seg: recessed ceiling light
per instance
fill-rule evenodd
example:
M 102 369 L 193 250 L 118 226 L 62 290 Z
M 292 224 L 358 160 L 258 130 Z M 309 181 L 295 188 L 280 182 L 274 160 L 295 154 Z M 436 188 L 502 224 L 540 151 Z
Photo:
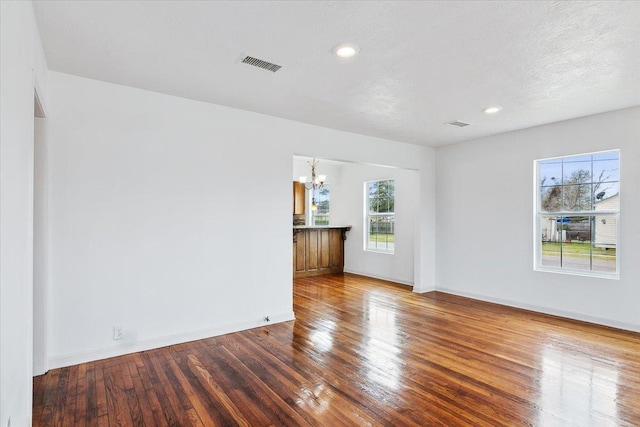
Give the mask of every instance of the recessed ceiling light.
M 343 43 L 334 47 L 333 51 L 338 57 L 345 58 L 349 58 L 354 56 L 360 51 L 359 47 L 353 44 L 347 43 Z
M 484 109 L 484 112 L 487 114 L 494 114 L 502 110 L 502 107 L 498 106 L 491 106 L 493 107 L 488 107 Z

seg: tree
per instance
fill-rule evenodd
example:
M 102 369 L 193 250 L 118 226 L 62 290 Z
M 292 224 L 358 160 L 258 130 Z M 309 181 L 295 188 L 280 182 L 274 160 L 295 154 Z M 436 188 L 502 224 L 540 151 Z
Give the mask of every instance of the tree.
M 557 184 L 552 187 L 545 189 L 544 185 L 547 178 L 543 178 L 541 183 L 543 190 L 541 197 L 541 207 L 543 211 L 553 212 L 554 211 L 560 211 L 562 206 L 562 190 L 561 185 Z M 551 179 L 556 183 L 556 179 L 552 177 Z
M 386 212 L 394 212 L 395 199 L 394 195 L 395 189 L 393 180 L 386 180 L 382 181 L 369 182 L 369 208 L 371 212 L 383 213 Z
M 328 199 L 329 192 L 329 188 L 325 187 L 323 187 L 323 188 L 319 190 L 319 195 L 323 197 L 318 199 L 321 199 L 317 205 L 318 207 L 318 212 L 320 213 L 327 214 L 329 211 L 329 197 Z
M 574 171 L 567 177 L 565 177 L 563 185 L 558 183 L 555 177 L 551 178 L 555 185 L 545 187 L 546 177 L 542 178 L 541 208 L 545 211 L 551 212 L 558 211 L 579 211 L 592 210 L 595 201 L 603 198 L 607 190 L 611 188 L 606 182 L 610 177 L 605 170 L 601 171 L 597 179 L 592 181 L 590 171 L 585 169 L 579 169 Z
M 570 211 L 578 211 L 591 210 L 593 205 L 593 199 L 591 187 L 591 175 L 590 171 L 584 169 L 580 169 L 572 172 L 568 180 L 565 180 L 564 191 L 564 204 L 563 209 Z

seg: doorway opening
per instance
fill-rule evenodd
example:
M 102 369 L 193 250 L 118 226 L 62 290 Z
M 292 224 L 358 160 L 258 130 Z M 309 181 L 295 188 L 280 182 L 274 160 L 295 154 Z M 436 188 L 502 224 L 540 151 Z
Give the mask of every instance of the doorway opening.
M 324 176 L 324 186 L 318 190 L 307 190 L 303 193 L 304 207 L 298 214 L 304 218 L 304 225 L 314 227 L 350 227 L 344 242 L 344 271 L 410 286 L 414 285 L 416 276 L 415 269 L 416 246 L 418 233 L 418 215 L 420 188 L 420 171 L 392 166 L 378 165 L 294 155 L 292 165 L 292 178 L 294 182 L 294 226 L 296 226 L 296 184 L 303 177 L 309 178 L 311 174 L 311 163 L 316 160 L 316 173 Z M 396 209 L 393 228 L 385 229 L 385 233 L 393 232 L 392 241 L 393 251 L 370 251 L 369 239 L 385 237 L 389 241 L 389 236 L 379 236 L 383 232 L 379 226 L 374 233 L 367 217 L 370 205 L 365 183 L 380 180 L 393 180 L 395 184 L 395 203 Z M 321 251 L 314 245 L 310 254 Z

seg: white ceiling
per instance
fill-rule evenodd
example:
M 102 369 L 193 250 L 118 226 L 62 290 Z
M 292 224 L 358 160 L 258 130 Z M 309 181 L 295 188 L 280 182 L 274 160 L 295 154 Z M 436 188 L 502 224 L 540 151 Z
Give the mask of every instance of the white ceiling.
M 149 1 L 92 2 L 74 1 L 35 1 L 34 5 L 49 68 L 57 71 L 223 105 L 352 132 L 430 146 L 435 146 L 592 114 L 640 105 L 640 1 L 577 2 L 509 1 L 348 2 L 244 1 L 231 2 Z M 279 64 L 284 68 L 275 73 L 239 63 L 243 53 Z M 360 45 L 360 54 L 348 61 L 332 55 L 332 48 L 342 41 Z M 482 113 L 485 106 L 500 104 L 504 110 L 491 116 Z M 473 125 L 459 129 L 445 123 L 457 119 Z

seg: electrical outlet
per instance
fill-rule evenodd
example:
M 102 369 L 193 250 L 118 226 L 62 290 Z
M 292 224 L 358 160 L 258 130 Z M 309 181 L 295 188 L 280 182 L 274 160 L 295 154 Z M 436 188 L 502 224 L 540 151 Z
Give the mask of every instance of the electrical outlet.
M 124 327 L 122 326 L 114 326 L 113 329 L 113 339 L 116 340 L 120 340 L 124 339 Z

